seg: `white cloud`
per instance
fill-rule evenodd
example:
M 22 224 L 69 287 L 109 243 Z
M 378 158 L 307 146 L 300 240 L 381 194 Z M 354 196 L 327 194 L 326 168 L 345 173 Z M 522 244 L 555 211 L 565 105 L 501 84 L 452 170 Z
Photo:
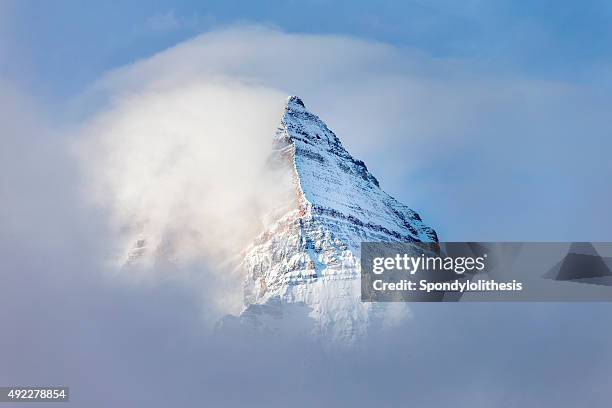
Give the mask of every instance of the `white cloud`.
M 435 58 L 419 52 L 349 37 L 291 34 L 259 26 L 240 26 L 207 33 L 133 64 L 112 71 L 89 88 L 78 102 L 95 109 L 84 127 L 89 149 L 85 163 L 95 195 L 111 211 L 123 255 L 142 233 L 153 243 L 172 242 L 174 256 L 192 261 L 215 254 L 225 259 L 231 252 L 243 247 L 260 227 L 259 218 L 278 201 L 271 185 L 263 185 L 257 172 L 266 156 L 286 95 L 297 94 L 337 132 L 350 151 L 370 165 L 386 189 L 410 205 L 425 209 L 425 220 L 441 232 L 442 239 L 543 239 L 560 235 L 559 217 L 577 207 L 577 198 L 559 203 L 557 211 L 514 212 L 531 198 L 554 200 L 569 190 L 560 182 L 568 173 L 572 176 L 600 168 L 601 161 L 576 158 L 574 153 L 597 154 L 589 145 L 579 144 L 573 136 L 582 129 L 592 132 L 585 137 L 600 138 L 606 103 L 597 105 L 589 90 L 570 84 L 522 78 L 488 71 L 474 62 Z M 568 178 L 572 189 L 586 186 Z M 551 180 L 564 190 L 555 193 Z M 532 183 L 520 182 L 529 173 Z

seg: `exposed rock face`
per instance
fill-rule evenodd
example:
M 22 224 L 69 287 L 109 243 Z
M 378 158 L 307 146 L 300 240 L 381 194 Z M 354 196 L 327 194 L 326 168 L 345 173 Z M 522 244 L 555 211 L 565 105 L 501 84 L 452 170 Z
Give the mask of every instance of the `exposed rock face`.
M 332 342 L 352 343 L 366 332 L 375 319 L 386 317 L 384 312 L 374 310 L 373 305 L 360 302 L 360 245 L 362 241 L 422 242 L 437 242 L 437 236 L 434 230 L 424 224 L 418 214 L 381 190 L 378 180 L 370 173 L 363 162 L 352 157 L 342 145 L 338 138 L 321 119 L 307 110 L 304 104 L 298 97 L 293 96 L 288 99 L 282 119 L 274 137 L 274 152 L 270 165 L 292 172 L 295 191 L 295 203 L 260 235 L 246 252 L 240 267 L 246 271 L 244 290 L 245 308 L 240 317 L 223 319 L 221 326 L 248 326 L 273 331 L 285 326 L 287 316 L 294 316 L 296 307 L 302 309 L 310 316 L 312 324 L 304 328 L 312 334 L 329 338 Z

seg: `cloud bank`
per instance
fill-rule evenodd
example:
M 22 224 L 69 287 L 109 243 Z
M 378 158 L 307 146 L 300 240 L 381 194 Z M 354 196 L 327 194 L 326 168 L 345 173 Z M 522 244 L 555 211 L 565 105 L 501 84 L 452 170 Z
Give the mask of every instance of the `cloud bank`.
M 216 316 L 239 310 L 241 277 L 234 266 L 239 253 L 260 230 L 267 214 L 287 198 L 289 181 L 261 174 L 286 95 L 297 94 L 337 132 L 347 147 L 370 166 L 382 182 L 384 188 L 418 210 L 444 240 L 553 240 L 606 239 L 604 202 L 609 202 L 609 190 L 600 189 L 611 170 L 600 146 L 607 145 L 605 119 L 611 98 L 578 84 L 519 77 L 507 72 L 492 72 L 476 61 L 438 58 L 416 51 L 348 37 L 293 34 L 259 26 L 239 26 L 204 34 L 150 57 L 110 72 L 86 90 L 77 101 L 86 119 L 77 132 L 87 197 L 110 213 L 117 265 L 124 263 L 137 241 L 145 240 L 149 251 L 145 269 L 128 276 L 164 279 L 177 273 L 152 267 L 159 253 L 184 269 L 196 271 L 183 277 L 189 282 L 201 280 L 199 269 L 209 270 L 224 283 L 211 290 L 208 276 L 202 283 L 207 300 L 216 298 Z
M 611 224 L 604 228 L 605 204 L 611 198 L 603 185 L 612 172 L 605 155 L 610 127 L 606 118 L 612 98 L 591 85 L 530 77 L 488 66 L 483 61 L 435 57 L 416 50 L 348 37 L 293 34 L 258 26 L 239 26 L 204 34 L 132 65 L 115 70 L 92 86 L 83 99 L 89 107 L 95 101 L 115 100 L 144 88 L 160 91 L 200 81 L 242 85 L 283 95 L 296 94 L 339 135 L 349 150 L 367 163 L 388 191 L 415 208 L 448 240 L 607 240 Z M 572 213 L 582 214 L 579 218 L 567 217 Z
M 589 235 L 589 239 L 606 238 L 608 190 L 600 186 L 611 170 L 605 156 L 609 97 L 578 85 L 533 80 L 487 70 L 469 61 L 449 61 L 377 43 L 348 38 L 290 34 L 258 27 L 241 27 L 209 33 L 127 67 L 115 70 L 90 87 L 67 111 L 79 113 L 68 126 L 13 89 L 1 85 L 0 216 L 0 254 L 3 282 L 0 286 L 0 320 L 5 330 L 0 338 L 1 384 L 70 384 L 73 404 L 88 406 L 215 406 L 352 405 L 493 406 L 609 406 L 610 329 L 600 323 L 609 317 L 608 304 L 420 305 L 412 309 L 414 319 L 388 335 L 376 335 L 354 355 L 328 355 L 307 339 L 236 339 L 211 336 L 205 324 L 235 306 L 233 301 L 223 302 L 238 277 L 224 278 L 203 254 L 214 254 L 244 237 L 227 234 L 220 224 L 235 232 L 243 221 L 256 228 L 259 216 L 232 219 L 244 199 L 259 196 L 250 183 L 267 149 L 286 94 L 297 94 L 337 132 L 349 149 L 367 162 L 386 188 L 423 213 L 425 219 L 449 239 L 504 238 L 509 229 L 527 239 Z M 140 233 L 140 228 L 159 239 L 181 233 L 175 251 L 189 260 L 182 278 L 163 268 L 127 286 L 125 279 L 108 279 L 108 260 Z M 67 151 L 76 144 L 77 163 Z M 213 237 L 218 246 L 200 238 Z

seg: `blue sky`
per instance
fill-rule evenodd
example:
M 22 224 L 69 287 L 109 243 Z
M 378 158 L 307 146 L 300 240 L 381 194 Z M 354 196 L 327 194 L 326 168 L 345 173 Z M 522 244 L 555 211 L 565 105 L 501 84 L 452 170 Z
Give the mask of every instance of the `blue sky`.
M 4 16 L 2 22 L 3 73 L 41 91 L 56 94 L 72 94 L 110 68 L 120 66 L 159 51 L 201 32 L 229 24 L 252 22 L 267 24 L 292 32 L 326 34 L 341 34 L 382 41 L 400 46 L 414 47 L 436 56 L 467 57 L 478 59 L 481 64 L 524 73 L 530 76 L 577 81 L 593 81 L 601 71 L 609 68 L 612 51 L 612 5 L 605 1 L 545 1 L 525 2 L 503 1 L 376 1 L 258 1 L 131 1 L 124 4 L 106 2 L 86 3 L 78 1 L 45 2 L 8 0 L 0 9 Z

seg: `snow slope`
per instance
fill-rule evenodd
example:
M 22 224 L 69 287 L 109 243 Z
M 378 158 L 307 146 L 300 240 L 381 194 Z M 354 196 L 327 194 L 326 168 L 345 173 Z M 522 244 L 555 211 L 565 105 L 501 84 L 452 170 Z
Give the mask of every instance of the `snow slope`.
M 342 145 L 338 138 L 319 117 L 308 111 L 302 101 L 296 96 L 290 96 L 288 100 L 279 126 L 274 137 L 274 151 L 270 164 L 278 169 L 292 172 L 296 201 L 257 238 L 247 250 L 240 266 L 246 273 L 244 288 L 244 309 L 239 317 L 227 317 L 220 322 L 220 327 L 244 326 L 271 331 L 285 330 L 289 320 L 296 320 L 296 307 L 308 314 L 311 324 L 302 327 L 311 335 L 322 336 L 336 343 L 351 344 L 364 335 L 376 319 L 383 321 L 394 317 L 384 309 L 388 306 L 360 302 L 360 245 L 362 241 L 382 241 L 403 242 L 410 241 L 437 242 L 437 236 L 434 230 L 424 224 L 418 214 L 383 191 L 364 163 L 352 157 Z

